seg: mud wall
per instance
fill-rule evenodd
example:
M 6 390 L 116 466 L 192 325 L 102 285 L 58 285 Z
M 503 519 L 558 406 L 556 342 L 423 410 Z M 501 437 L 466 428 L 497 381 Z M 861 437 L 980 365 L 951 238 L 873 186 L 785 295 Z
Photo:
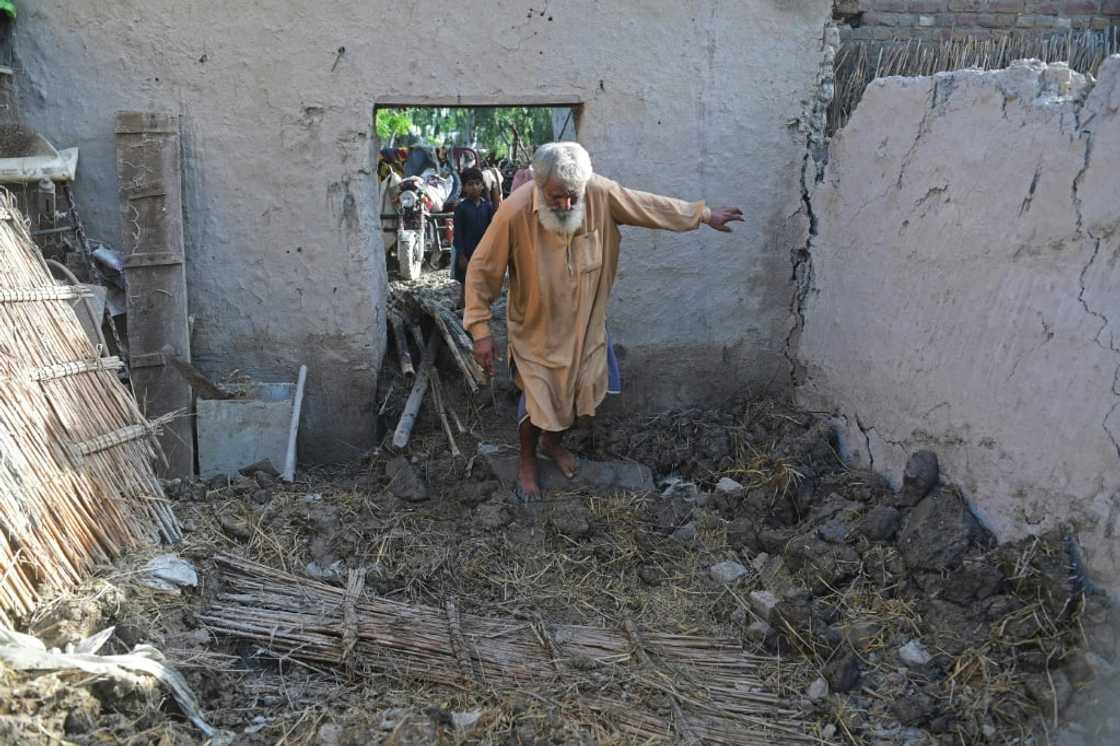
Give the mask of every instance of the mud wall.
M 900 480 L 908 453 L 926 447 L 940 454 L 944 476 L 962 486 L 982 520 L 1002 539 L 1011 539 L 1068 521 L 1078 526 L 1098 581 L 1119 592 L 1120 545 L 1115 536 L 1120 509 L 1120 336 L 1115 322 L 1120 314 L 1120 58 L 1108 59 L 1092 87 L 1062 66 L 1021 63 L 999 72 L 962 71 L 929 78 L 889 78 L 872 83 L 848 125 L 833 139 L 824 175 L 811 200 L 818 229 L 810 244 L 811 278 L 801 308 L 805 322 L 800 341 L 800 401 L 809 406 L 839 412 L 848 456 Z
M 508 0 L 487 6 L 417 2 L 220 2 L 216 0 L 92 3 L 45 0 L 21 8 L 15 35 L 20 102 L 25 119 L 59 146 L 81 146 L 78 197 L 91 235 L 115 243 L 119 233 L 112 119 L 118 109 L 161 109 L 182 114 L 188 263 L 194 358 L 210 373 L 223 374 L 236 368 L 262 378 L 292 380 L 301 361 L 310 365 L 303 451 L 318 459 L 351 456 L 370 445 L 374 379 L 384 351 L 383 310 L 386 276 L 374 207 L 371 117 L 373 101 L 459 97 L 464 103 L 576 97 L 584 104 L 579 133 L 601 172 L 636 188 L 742 206 L 750 221 L 729 237 L 706 230 L 681 236 L 628 230 L 610 330 L 625 356 L 623 366 L 631 402 L 667 404 L 715 399 L 744 384 L 788 385 L 781 332 L 788 313 L 788 250 L 801 242 L 808 222 L 800 206 L 799 168 L 804 139 L 790 124 L 813 95 L 821 34 L 831 10 L 828 0 L 643 4 L 640 13 L 588 0 L 559 4 Z

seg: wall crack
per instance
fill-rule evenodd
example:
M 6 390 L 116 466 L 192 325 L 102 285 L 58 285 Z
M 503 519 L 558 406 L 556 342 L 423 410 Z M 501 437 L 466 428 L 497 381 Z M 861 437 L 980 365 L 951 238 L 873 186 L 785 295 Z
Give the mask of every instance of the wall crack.
M 801 207 L 795 214 L 804 214 L 808 221 L 808 229 L 804 243 L 791 250 L 791 281 L 793 288 L 789 309 L 793 322 L 785 340 L 783 354 L 789 366 L 791 385 L 795 388 L 805 381 L 804 367 L 797 357 L 797 350 L 806 320 L 804 306 L 813 286 L 812 252 L 814 239 L 818 234 L 818 219 L 812 204 L 813 190 L 823 179 L 828 157 L 828 110 L 834 95 L 834 61 L 840 42 L 839 29 L 830 22 L 824 28 L 822 36 L 821 57 L 814 98 L 807 106 L 799 120 L 799 129 L 806 137 L 799 178 Z

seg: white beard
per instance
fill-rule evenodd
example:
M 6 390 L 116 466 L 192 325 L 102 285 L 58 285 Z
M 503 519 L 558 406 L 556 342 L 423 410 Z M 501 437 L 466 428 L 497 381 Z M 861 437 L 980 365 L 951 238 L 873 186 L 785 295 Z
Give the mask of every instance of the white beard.
M 567 236 L 574 235 L 582 227 L 584 219 L 584 205 L 581 201 L 566 211 L 553 209 L 545 205 L 538 206 L 538 220 L 545 229 L 551 232 Z

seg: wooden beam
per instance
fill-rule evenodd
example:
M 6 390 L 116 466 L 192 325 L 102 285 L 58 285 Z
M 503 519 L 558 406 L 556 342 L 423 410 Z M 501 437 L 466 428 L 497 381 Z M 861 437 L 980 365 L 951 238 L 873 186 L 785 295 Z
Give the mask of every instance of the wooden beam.
M 573 94 L 560 94 L 556 95 L 538 95 L 466 96 L 460 95 L 450 96 L 446 95 L 430 96 L 387 96 L 374 101 L 375 108 L 439 107 L 460 107 L 485 108 L 530 106 L 535 107 L 577 107 L 583 105 L 584 100 L 581 96 Z
M 190 355 L 181 187 L 182 181 L 178 115 L 158 112 L 119 112 L 116 121 L 117 155 L 123 242 L 121 247 L 127 274 L 128 341 L 134 363 L 130 368 L 137 399 L 149 420 L 173 412 L 191 414 L 192 388 L 169 366 L 162 365 L 162 348 L 168 344 L 188 363 Z M 183 416 L 166 423 L 159 441 L 168 462 L 160 476 L 185 477 L 194 474 L 193 417 Z M 146 366 L 134 364 L 142 361 L 152 361 Z

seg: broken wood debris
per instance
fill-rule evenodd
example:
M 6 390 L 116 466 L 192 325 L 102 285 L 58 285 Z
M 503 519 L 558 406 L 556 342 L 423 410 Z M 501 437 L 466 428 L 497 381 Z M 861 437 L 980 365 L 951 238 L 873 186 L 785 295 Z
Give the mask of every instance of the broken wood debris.
M 489 378 L 472 356 L 473 344 L 469 335 L 464 329 L 460 315 L 453 309 L 457 296 L 457 284 L 445 278 L 429 278 L 425 276 L 419 281 L 408 283 L 399 282 L 390 284 L 390 297 L 389 322 L 392 328 L 403 374 L 406 368 L 407 343 L 404 334 L 398 334 L 398 329 L 419 325 L 424 319 L 429 319 L 442 337 L 451 356 L 462 373 L 465 382 L 472 393 L 489 384 Z M 411 366 L 411 356 L 408 356 L 408 366 Z
M 339 650 L 348 650 L 349 662 L 390 677 L 442 685 L 458 681 L 471 688 L 477 681 L 509 690 L 537 686 L 574 691 L 577 681 L 598 670 L 609 669 L 629 692 L 642 692 L 648 700 L 631 699 L 623 708 L 606 693 L 599 697 L 581 697 L 580 703 L 634 736 L 659 739 L 672 730 L 660 712 L 669 697 L 676 705 L 678 724 L 705 742 L 728 744 L 820 743 L 798 711 L 767 690 L 759 674 L 759 667 L 774 660 L 745 653 L 737 640 L 643 632 L 639 638 L 636 627 L 623 631 L 580 625 L 553 625 L 544 644 L 539 628 L 521 619 L 485 617 L 461 612 L 452 599 L 441 607 L 415 606 L 359 592 L 300 577 L 232 555 L 220 554 L 215 558 L 222 571 L 225 589 L 199 618 L 212 632 L 254 642 L 273 655 L 321 665 L 339 665 Z M 663 664 L 651 671 L 650 657 Z
M 414 424 L 422 402 L 427 390 L 438 351 L 439 335 L 433 332 L 430 336 L 425 348 L 419 371 L 394 434 L 393 445 L 398 448 L 403 448 L 408 444 Z

